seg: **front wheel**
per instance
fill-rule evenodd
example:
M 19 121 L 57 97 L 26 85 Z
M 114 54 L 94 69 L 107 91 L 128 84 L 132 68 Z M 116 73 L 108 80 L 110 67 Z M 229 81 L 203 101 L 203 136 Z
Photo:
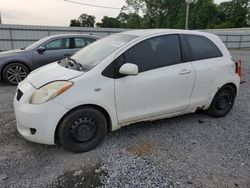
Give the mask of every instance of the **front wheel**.
M 236 95 L 236 91 L 235 90 L 232 86 L 228 85 L 225 85 L 217 92 L 207 112 L 210 116 L 218 118 L 226 116 L 229 113 L 233 106 L 235 99 Z
M 107 121 L 103 113 L 96 109 L 88 107 L 89 108 L 80 108 L 72 111 L 64 118 L 59 126 L 58 135 L 60 143 L 64 149 L 74 152 L 85 152 L 90 150 L 98 146 L 104 138 L 107 133 Z
M 18 83 L 24 80 L 28 75 L 30 71 L 29 70 L 26 66 L 20 63 L 11 63 L 4 68 L 3 73 L 3 80 L 7 83 L 13 85 L 18 85 Z

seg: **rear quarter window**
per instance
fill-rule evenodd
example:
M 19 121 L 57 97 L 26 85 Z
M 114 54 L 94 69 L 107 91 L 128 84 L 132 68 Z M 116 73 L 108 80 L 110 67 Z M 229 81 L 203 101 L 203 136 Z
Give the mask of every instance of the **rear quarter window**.
M 192 61 L 207 59 L 221 57 L 223 56 L 221 52 L 217 46 L 210 40 L 207 38 L 203 36 L 193 35 L 185 35 L 186 42 L 188 43 L 189 50 L 191 54 L 190 59 Z
M 75 37 L 74 40 L 75 44 L 75 48 L 82 48 L 90 44 L 95 41 L 95 39 L 89 38 L 79 37 Z

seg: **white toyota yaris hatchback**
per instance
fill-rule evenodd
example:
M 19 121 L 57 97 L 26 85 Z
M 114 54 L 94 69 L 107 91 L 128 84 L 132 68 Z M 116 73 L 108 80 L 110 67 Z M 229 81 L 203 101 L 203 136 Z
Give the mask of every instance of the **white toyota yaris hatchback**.
M 19 84 L 14 101 L 14 107 L 19 133 L 28 140 L 39 143 L 48 144 L 60 143 L 64 149 L 76 152 L 83 152 L 94 148 L 102 141 L 108 131 L 113 131 L 135 122 L 155 120 L 194 112 L 198 110 L 203 110 L 214 117 L 223 117 L 231 110 L 240 84 L 240 78 L 237 71 L 237 63 L 231 60 L 231 55 L 220 39 L 216 35 L 195 31 L 173 30 L 134 30 L 106 37 L 88 46 L 70 58 L 44 66 L 32 72 L 24 81 Z

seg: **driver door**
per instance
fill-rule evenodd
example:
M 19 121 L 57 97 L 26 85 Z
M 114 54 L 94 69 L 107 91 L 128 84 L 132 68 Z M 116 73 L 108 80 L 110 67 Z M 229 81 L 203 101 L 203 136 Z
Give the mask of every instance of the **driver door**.
M 44 45 L 42 46 L 45 47 L 45 51 L 43 52 L 34 51 L 33 56 L 33 62 L 36 67 L 38 67 L 54 62 L 65 58 L 70 56 L 74 54 L 73 43 L 73 38 L 59 38 L 61 39 L 56 39 L 51 41 Z
M 123 124 L 132 123 L 138 121 L 149 119 L 179 112 L 185 111 L 188 107 L 195 79 L 195 72 L 191 63 L 182 63 L 181 49 L 178 35 L 166 35 L 148 39 L 134 46 L 120 56 L 116 61 L 116 73 L 118 76 L 115 80 L 115 96 L 118 118 L 118 123 Z M 123 75 L 119 74 L 120 67 L 126 63 L 131 63 L 137 65 L 139 70 L 139 74 L 135 76 L 129 75 Z

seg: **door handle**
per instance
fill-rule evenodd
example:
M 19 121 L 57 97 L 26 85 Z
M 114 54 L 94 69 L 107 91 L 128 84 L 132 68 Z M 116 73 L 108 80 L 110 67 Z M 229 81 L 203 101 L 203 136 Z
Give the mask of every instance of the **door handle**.
M 65 57 L 70 57 L 72 55 L 70 54 L 64 54 Z
M 183 71 L 182 69 L 180 73 L 179 71 L 179 75 L 184 75 L 192 73 L 191 72 L 191 70 L 187 69 L 183 69 Z

